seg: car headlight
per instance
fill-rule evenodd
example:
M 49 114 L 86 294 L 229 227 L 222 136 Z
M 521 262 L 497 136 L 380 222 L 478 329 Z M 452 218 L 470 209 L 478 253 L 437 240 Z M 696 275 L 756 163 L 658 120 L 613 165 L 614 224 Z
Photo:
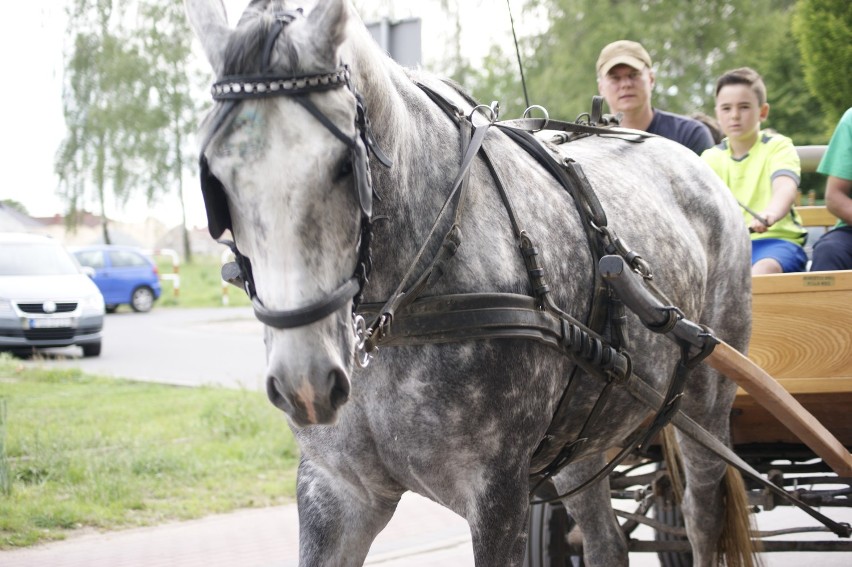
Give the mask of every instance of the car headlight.
M 10 300 L 4 298 L 0 298 L 0 314 L 13 314 L 14 310 Z
M 83 313 L 92 312 L 98 314 L 103 314 L 105 311 L 105 306 L 102 294 L 94 294 L 84 299 L 82 303 Z

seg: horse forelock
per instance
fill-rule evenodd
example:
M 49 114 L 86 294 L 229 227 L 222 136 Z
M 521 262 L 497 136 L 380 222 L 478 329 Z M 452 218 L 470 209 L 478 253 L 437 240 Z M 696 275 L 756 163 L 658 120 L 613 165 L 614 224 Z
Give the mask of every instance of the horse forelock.
M 266 43 L 276 20 L 275 14 L 285 8 L 282 2 L 274 0 L 263 6 L 253 4 L 248 7 L 241 18 L 237 27 L 230 36 L 224 51 L 224 75 L 247 75 L 258 74 L 265 71 L 294 72 L 298 69 L 298 54 L 287 37 L 286 29 L 279 35 L 273 60 L 276 64 L 276 69 L 263 69 Z

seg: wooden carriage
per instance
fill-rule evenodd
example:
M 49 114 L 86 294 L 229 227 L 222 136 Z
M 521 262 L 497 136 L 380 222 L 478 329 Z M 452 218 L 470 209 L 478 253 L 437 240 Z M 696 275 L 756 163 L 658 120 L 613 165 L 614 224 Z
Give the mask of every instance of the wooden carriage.
M 752 329 L 749 358 L 767 372 L 848 450 L 852 444 L 852 271 L 829 271 L 755 276 L 753 280 Z M 732 442 L 737 455 L 776 484 L 808 505 L 830 507 L 849 506 L 852 478 L 839 478 L 810 448 L 751 395 L 740 388 L 731 415 Z M 663 567 L 691 565 L 689 546 L 683 532 L 683 521 L 660 454 L 642 456 L 656 466 L 655 470 L 632 475 L 630 470 L 610 475 L 613 498 L 641 501 L 636 513 L 619 513 L 625 520 L 623 528 L 627 536 L 641 523 L 651 524 L 655 531 L 655 541 L 630 540 L 630 551 L 656 552 Z M 582 538 L 572 520 L 559 505 L 533 506 L 526 566 L 572 565 L 582 561 Z M 765 551 L 852 551 L 852 542 L 845 539 L 826 541 L 761 541 Z M 810 228 L 812 242 L 838 221 L 824 206 L 797 206 L 804 226 Z M 750 502 L 758 509 L 768 510 L 790 503 L 760 486 L 747 482 Z M 815 171 L 825 146 L 798 147 L 803 171 Z M 650 522 L 641 520 L 646 514 Z
M 812 272 L 758 276 L 753 279 L 753 329 L 749 357 L 769 373 L 847 447 L 852 446 L 852 419 L 849 414 L 852 409 L 852 271 Z M 732 420 L 732 437 L 735 445 L 783 443 L 794 445 L 801 442 L 749 395 L 741 391 L 738 395 Z

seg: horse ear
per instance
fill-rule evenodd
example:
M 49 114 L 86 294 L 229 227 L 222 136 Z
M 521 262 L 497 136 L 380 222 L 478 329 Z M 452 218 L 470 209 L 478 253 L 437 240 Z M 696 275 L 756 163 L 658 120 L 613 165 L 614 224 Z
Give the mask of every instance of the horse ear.
M 229 36 L 232 32 L 228 25 L 226 13 L 223 0 L 185 0 L 185 7 L 190 24 L 199 40 L 215 74 L 219 77 L 223 70 L 223 53 Z
M 322 55 L 327 57 L 334 64 L 335 55 L 339 46 L 343 43 L 345 36 L 345 30 L 348 18 L 347 7 L 347 0 L 330 0 L 332 1 L 317 4 L 308 16 L 309 27 L 314 31 L 313 40 L 318 50 L 323 51 Z

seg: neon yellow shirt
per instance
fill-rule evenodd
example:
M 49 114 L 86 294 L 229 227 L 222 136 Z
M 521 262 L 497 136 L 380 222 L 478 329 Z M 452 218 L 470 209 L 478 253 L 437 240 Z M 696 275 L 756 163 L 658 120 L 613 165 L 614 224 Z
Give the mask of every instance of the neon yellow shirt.
M 771 182 L 778 176 L 786 175 L 792 178 L 799 184 L 801 170 L 799 157 L 791 140 L 783 135 L 761 131 L 758 140 L 744 157 L 737 159 L 732 156 L 727 138 L 717 145 L 703 152 L 701 156 L 728 186 L 739 203 L 758 213 L 767 208 L 772 196 Z M 792 206 L 789 213 L 777 221 L 766 232 L 750 234 L 753 240 L 769 238 L 782 239 L 802 246 L 807 232 L 802 226 L 800 217 Z M 752 221 L 752 215 L 743 209 L 743 218 L 747 225 Z

